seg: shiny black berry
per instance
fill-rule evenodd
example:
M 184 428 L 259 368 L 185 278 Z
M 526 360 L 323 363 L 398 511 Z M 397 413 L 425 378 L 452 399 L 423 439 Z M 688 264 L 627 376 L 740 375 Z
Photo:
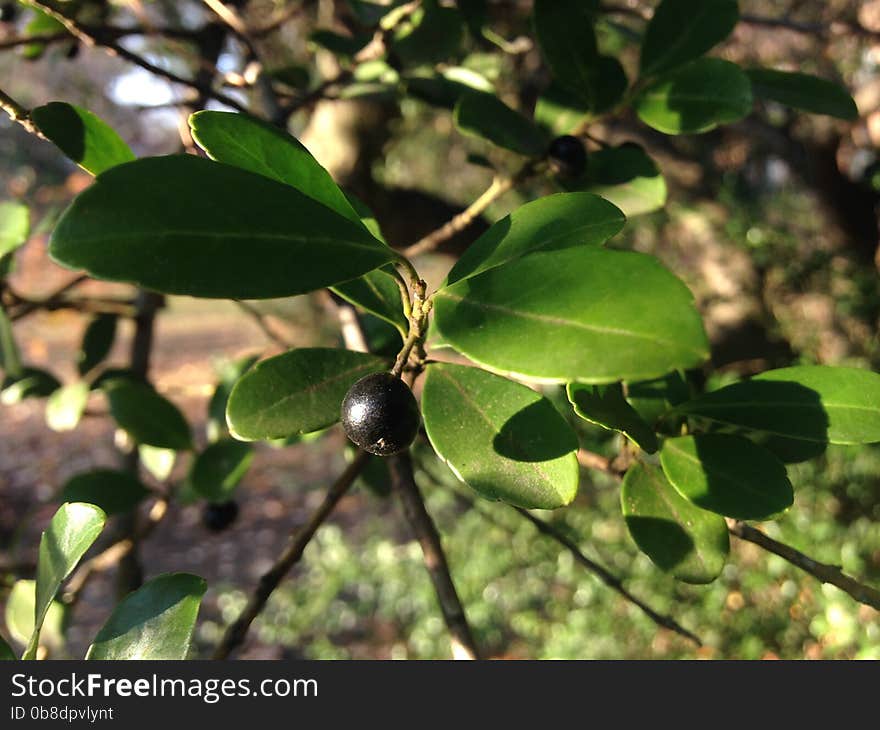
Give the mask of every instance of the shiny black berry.
M 8 23 L 12 23 L 17 20 L 19 12 L 18 4 L 15 2 L 4 2 L 0 4 L 0 22 Z
M 375 373 L 362 378 L 351 387 L 342 403 L 341 418 L 344 429 L 350 440 L 367 452 L 380 456 L 388 456 L 402 451 L 411 445 L 417 434 L 421 422 L 418 405 L 410 388 L 398 378 L 388 373 Z
M 210 503 L 206 504 L 203 514 L 203 524 L 209 531 L 218 532 L 222 531 L 228 527 L 236 520 L 239 510 L 238 504 L 232 500 L 220 503 Z
M 571 179 L 580 177 L 586 168 L 587 153 L 582 141 L 572 135 L 565 135 L 556 138 L 550 143 L 547 154 L 548 160 L 553 171 L 559 176 Z

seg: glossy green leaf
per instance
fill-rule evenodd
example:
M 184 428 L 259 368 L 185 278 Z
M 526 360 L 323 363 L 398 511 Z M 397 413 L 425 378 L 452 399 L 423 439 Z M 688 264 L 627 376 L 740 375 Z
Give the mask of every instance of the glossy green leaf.
M 576 414 L 582 418 L 605 429 L 617 431 L 623 434 L 646 452 L 653 453 L 658 449 L 658 443 L 655 433 L 632 406 L 625 399 L 620 385 L 595 386 L 574 383 L 567 386 L 567 394 Z
M 6 380 L 12 381 L 19 378 L 23 375 L 23 367 L 14 334 L 12 324 L 4 308 L 0 305 L 0 366 L 3 370 Z
M 858 109 L 854 100 L 845 88 L 833 82 L 807 74 L 767 69 L 749 69 L 747 73 L 752 85 L 753 94 L 757 98 L 770 100 L 811 113 L 827 115 L 847 120 L 858 119 Z
M 85 331 L 77 358 L 77 367 L 80 374 L 84 375 L 90 371 L 107 357 L 112 349 L 116 337 L 118 317 L 113 314 L 99 314 L 90 321 Z
M 333 291 L 348 302 L 360 307 L 396 327 L 404 336 L 408 329 L 408 321 L 403 310 L 401 290 L 392 273 L 383 268 L 371 272 L 363 276 L 333 287 Z
M 155 447 L 145 444 L 138 444 L 138 453 L 140 461 L 145 470 L 156 479 L 163 482 L 169 478 L 173 470 L 177 456 L 177 452 L 172 449 L 167 449 Z
M 729 551 L 729 538 L 726 524 L 723 517 L 696 507 L 680 495 L 667 480 L 660 468 L 637 462 L 628 470 L 622 486 L 621 495 L 622 509 L 629 532 L 640 549 L 662 570 L 685 582 L 699 584 L 710 583 L 721 573 Z
M 663 0 L 657 7 L 645 31 L 642 43 L 640 62 L 640 71 L 643 76 L 655 74 L 673 69 L 701 56 L 729 36 L 739 19 L 738 0 Z
M 209 402 L 206 429 L 208 440 L 214 442 L 219 440 L 228 434 L 228 429 L 226 421 L 226 409 L 230 393 L 237 382 L 260 358 L 255 355 L 250 355 L 224 363 L 219 368 L 219 381 Z
M 164 292 L 206 297 L 253 299 L 292 296 L 349 280 L 389 262 L 395 254 L 374 238 L 363 226 L 345 218 L 291 187 L 239 168 L 188 155 L 141 159 L 109 170 L 75 200 L 58 222 L 49 245 L 52 259 L 68 267 L 85 269 L 97 278 L 125 281 Z
M 558 83 L 574 92 L 592 106 L 595 93 L 599 54 L 594 26 L 599 4 L 596 0 L 534 0 L 534 20 L 535 34 L 546 62 Z
M 698 507 L 722 515 L 743 520 L 764 520 L 774 518 L 793 504 L 793 489 L 784 465 L 773 454 L 749 440 L 735 435 L 719 434 L 708 434 L 669 439 L 664 442 L 660 457 L 663 470 L 668 480 L 683 497 Z
M 0 258 L 13 252 L 27 241 L 30 233 L 30 211 L 26 205 L 10 201 L 0 202 Z
M 235 488 L 247 472 L 253 459 L 253 448 L 248 444 L 226 438 L 210 445 L 195 458 L 188 477 L 192 489 L 201 496 L 212 502 L 226 502 Z
M 108 469 L 97 469 L 92 471 L 77 474 L 67 481 L 60 494 L 60 500 L 64 502 L 82 502 L 97 506 L 109 516 L 132 511 L 150 492 L 134 475 L 128 472 Z
M 12 586 L 6 598 L 4 618 L 11 639 L 22 646 L 27 645 L 33 633 L 35 613 L 35 596 L 36 582 L 32 580 L 17 580 Z M 44 618 L 40 634 L 39 646 L 44 646 L 51 651 L 57 651 L 63 647 L 66 622 L 66 613 L 64 605 L 56 600 L 51 602 Z
M 295 434 L 312 432 L 331 425 L 339 419 L 342 400 L 352 384 L 369 373 L 380 371 L 386 366 L 385 360 L 372 355 L 340 349 L 305 348 L 293 350 L 261 362 L 241 378 L 232 390 L 227 407 L 227 421 L 234 438 L 246 441 L 282 438 Z
M 753 105 L 751 83 L 747 75 L 735 64 L 716 58 L 704 58 L 692 62 L 673 72 L 663 75 L 644 89 L 635 101 L 635 109 L 643 122 L 659 131 L 669 134 L 693 134 L 706 132 L 720 125 L 734 122 L 748 115 Z
M 667 199 L 667 185 L 655 162 L 636 144 L 628 143 L 621 146 L 606 148 L 589 154 L 585 175 L 572 187 L 589 191 L 601 196 L 615 205 L 628 217 L 649 213 L 664 207 Z
M 880 442 L 880 374 L 861 369 L 820 366 L 799 366 L 769 371 L 748 380 L 739 382 L 709 393 L 679 406 L 676 411 L 711 422 L 791 439 L 848 445 Z
M 579 247 L 547 253 L 535 253 L 437 291 L 435 299 L 436 323 L 442 337 L 457 350 L 490 369 L 553 382 L 581 382 L 597 384 L 634 379 L 647 379 L 701 364 L 708 355 L 708 343 L 689 289 L 650 255 L 590 247 Z
M 89 384 L 85 382 L 75 382 L 62 387 L 55 391 L 48 399 L 46 405 L 46 422 L 50 429 L 59 432 L 69 431 L 76 428 L 86 408 L 90 389 Z
M 86 551 L 102 531 L 106 518 L 104 512 L 94 505 L 83 503 L 64 503 L 56 512 L 46 530 L 42 533 L 39 549 L 37 568 L 34 629 L 23 658 L 35 658 L 39 642 L 40 630 L 47 612 L 64 579 L 72 572 Z
M 626 399 L 646 422 L 653 425 L 674 406 L 689 400 L 691 396 L 689 386 L 680 373 L 674 372 L 660 378 L 643 381 L 635 381 L 627 383 L 627 390 Z
M 0 661 L 5 661 L 16 660 L 17 658 L 15 654 L 12 649 L 4 638 L 0 634 Z
M 423 0 L 422 5 L 396 25 L 392 36 L 391 51 L 407 66 L 415 66 L 421 64 L 429 64 L 433 65 L 446 60 L 456 54 L 461 44 L 465 32 L 462 17 L 455 8 L 443 7 L 435 0 Z
M 51 141 L 70 159 L 91 174 L 97 175 L 115 166 L 135 159 L 135 155 L 125 141 L 104 121 L 88 110 L 64 102 L 52 102 L 31 111 L 32 118 L 43 134 Z
M 50 373 L 41 369 L 23 366 L 18 377 L 7 375 L 0 387 L 0 403 L 7 405 L 18 403 L 28 398 L 43 398 L 49 396 L 61 387 L 61 383 Z
M 576 192 L 550 195 L 528 203 L 497 222 L 465 251 L 448 276 L 447 283 L 451 284 L 482 273 L 534 252 L 559 250 L 579 246 L 600 246 L 622 230 L 626 219 L 622 212 L 611 203 L 591 193 Z
M 85 656 L 90 660 L 182 660 L 187 657 L 201 601 L 207 587 L 202 577 L 184 573 L 171 573 L 158 576 L 124 598 L 98 633 Z
M 550 401 L 528 387 L 476 368 L 442 363 L 428 366 L 422 397 L 422 409 L 426 431 L 434 449 L 460 479 L 486 499 L 503 501 L 524 508 L 554 509 L 570 503 L 576 495 L 578 484 L 577 437 Z
M 538 98 L 535 109 L 535 121 L 554 135 L 561 135 L 571 133 L 579 126 L 594 116 L 606 111 L 621 101 L 628 87 L 628 79 L 622 65 L 617 59 L 609 56 L 599 56 L 597 60 L 597 69 L 593 83 L 593 95 L 588 99 L 555 82 Z
M 148 385 L 132 381 L 116 380 L 110 382 L 104 387 L 112 415 L 119 427 L 128 433 L 134 442 L 167 449 L 184 450 L 192 449 L 192 439 L 189 425 L 178 408 Z
M 475 91 L 463 94 L 456 105 L 454 113 L 454 120 L 459 130 L 465 134 L 483 138 L 499 146 L 527 156 L 538 156 L 544 153 L 549 140 L 545 133 L 530 120 L 508 106 L 494 95 Z
M 360 222 L 360 216 L 326 170 L 297 139 L 273 126 L 242 114 L 207 110 L 194 113 L 189 120 L 194 140 L 216 161 L 237 167 L 289 185 L 351 221 Z

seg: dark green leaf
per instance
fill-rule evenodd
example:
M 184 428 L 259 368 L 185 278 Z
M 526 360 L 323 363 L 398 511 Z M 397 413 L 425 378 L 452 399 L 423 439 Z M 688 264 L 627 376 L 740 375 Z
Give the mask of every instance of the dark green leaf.
M 41 10 L 32 7 L 34 15 L 25 28 L 25 35 L 29 37 L 32 36 L 39 36 L 65 32 L 66 28 L 62 23 Z M 23 57 L 30 60 L 36 60 L 42 56 L 46 48 L 47 44 L 38 42 L 26 45 L 23 50 Z
M 436 0 L 424 0 L 421 6 L 404 20 L 396 25 L 390 50 L 407 66 L 414 66 L 425 63 L 433 65 L 446 60 L 457 53 L 463 38 L 463 20 L 455 8 L 441 7 Z
M 555 509 L 571 502 L 576 495 L 578 483 L 577 438 L 555 407 L 544 397 L 527 387 L 479 369 L 443 363 L 429 365 L 422 395 L 422 408 L 426 431 L 435 450 L 461 480 L 487 499 L 502 501 L 525 508 Z
M 69 479 L 61 491 L 60 500 L 66 502 L 82 502 L 91 504 L 101 508 L 108 516 L 132 511 L 150 492 L 134 475 L 128 472 L 105 469 L 98 469 L 79 474 Z
M 408 327 L 408 321 L 403 311 L 401 290 L 392 273 L 386 269 L 378 269 L 363 276 L 333 287 L 333 291 L 347 301 L 362 308 L 396 327 L 402 334 L 406 334 Z
M 72 571 L 103 529 L 106 517 L 103 511 L 94 505 L 83 503 L 65 503 L 58 509 L 47 528 L 42 534 L 40 542 L 37 569 L 34 628 L 24 658 L 35 658 L 39 642 L 40 630 L 50 606 L 63 581 Z
M 748 115 L 752 108 L 753 100 L 749 78 L 737 65 L 717 58 L 703 58 L 662 76 L 646 88 L 635 101 L 635 108 L 642 121 L 659 131 L 669 134 L 691 134 L 707 132 L 719 125 L 734 122 Z
M 4 308 L 0 305 L 0 367 L 4 368 L 5 380 L 12 382 L 22 377 L 24 370 L 21 360 L 19 350 L 14 335 L 12 324 Z M 7 388 L 7 383 L 3 383 L 3 388 Z
M 663 470 L 668 480 L 683 497 L 700 508 L 740 520 L 758 520 L 773 519 L 793 504 L 793 489 L 786 473 L 785 466 L 768 451 L 745 438 L 733 435 L 708 434 L 669 439 L 665 441 L 660 456 Z
M 69 158 L 91 174 L 97 175 L 115 166 L 135 159 L 135 155 L 121 137 L 105 122 L 88 110 L 62 102 L 53 102 L 32 110 L 32 117 L 42 133 L 51 141 Z
M 579 246 L 600 246 L 622 229 L 626 219 L 621 211 L 603 198 L 584 192 L 550 195 L 526 204 L 497 222 L 465 251 L 448 276 L 447 284 L 453 284 L 463 279 L 477 275 L 537 251 L 552 251 Z
M 95 638 L 86 655 L 86 660 L 183 660 L 187 657 L 200 604 L 206 589 L 206 582 L 198 576 L 184 573 L 172 573 L 158 576 L 126 597 L 115 609 Z
M 593 386 L 575 383 L 567 385 L 567 394 L 576 414 L 582 418 L 605 429 L 618 431 L 626 436 L 642 449 L 649 453 L 654 453 L 658 447 L 656 435 L 627 401 L 619 384 L 613 384 L 606 386 Z
M 341 403 L 351 385 L 365 375 L 382 370 L 386 364 L 383 359 L 367 354 L 338 349 L 307 348 L 294 350 L 261 362 L 241 378 L 233 389 L 227 407 L 227 421 L 234 438 L 247 441 L 282 438 L 295 434 L 312 432 L 329 426 L 339 420 Z
M 84 375 L 89 372 L 109 355 L 115 341 L 118 317 L 113 314 L 99 314 L 90 321 L 84 334 L 80 350 L 77 357 L 77 367 L 80 374 Z
M 543 55 L 557 82 L 578 95 L 592 108 L 599 65 L 599 54 L 594 26 L 598 7 L 597 0 L 534 0 L 534 19 L 535 33 Z
M 208 421 L 206 427 L 208 439 L 212 442 L 217 441 L 228 433 L 226 421 L 226 409 L 230 393 L 237 382 L 258 360 L 258 356 L 251 355 L 228 362 L 219 369 L 220 379 L 209 402 L 208 411 Z
M 689 289 L 651 256 L 584 246 L 546 253 L 535 253 L 437 291 L 435 299 L 436 322 L 442 338 L 469 358 L 492 369 L 547 381 L 601 383 L 657 377 L 675 369 L 693 367 L 705 361 L 709 346 Z
M 534 125 L 532 121 L 510 108 L 494 95 L 486 93 L 472 91 L 462 95 L 455 108 L 454 117 L 456 125 L 463 133 L 484 138 L 499 146 L 527 156 L 538 156 L 544 153 L 549 140 L 543 131 Z
M 656 9 L 645 31 L 640 58 L 640 71 L 643 76 L 671 70 L 701 56 L 729 36 L 739 19 L 738 0 L 663 0 Z
M 110 382 L 104 387 L 109 403 L 111 414 L 120 428 L 127 432 L 135 443 L 177 450 L 187 450 L 193 447 L 190 428 L 185 418 L 175 405 L 155 391 L 151 386 L 133 381 L 115 380 Z
M 72 268 L 84 268 L 97 278 L 126 281 L 159 291 L 206 297 L 256 299 L 296 295 L 352 279 L 389 262 L 395 255 L 360 224 L 347 219 L 291 187 L 238 168 L 189 155 L 141 159 L 101 173 L 94 185 L 79 195 L 58 222 L 49 247 L 55 261 Z
M 690 389 L 680 373 L 673 372 L 661 378 L 644 381 L 631 382 L 627 384 L 627 400 L 646 422 L 652 425 L 672 407 L 691 398 Z
M 712 582 L 721 572 L 729 551 L 729 538 L 725 520 L 720 516 L 696 507 L 681 496 L 669 483 L 660 468 L 637 462 L 627 473 L 621 490 L 621 505 L 629 532 L 640 549 L 662 570 L 685 582 L 700 584 Z
M 0 204 L 0 258 L 13 252 L 27 241 L 30 233 L 30 213 L 27 206 L 16 202 L 7 201 Z
M 5 639 L 0 635 L 0 661 L 16 660 L 17 658 L 15 654 Z
M 50 429 L 60 432 L 74 430 L 78 424 L 87 405 L 90 388 L 88 383 L 80 381 L 62 387 L 55 391 L 49 398 L 46 405 L 46 422 Z
M 344 35 L 325 29 L 320 29 L 313 32 L 309 37 L 310 42 L 344 59 L 351 59 L 372 39 L 368 33 L 354 36 Z
M 7 375 L 0 387 L 0 403 L 7 405 L 18 403 L 27 398 L 43 398 L 49 396 L 61 387 L 61 383 L 50 373 L 40 369 L 24 366 L 18 377 Z
M 846 89 L 833 82 L 807 74 L 766 69 L 752 69 L 747 71 L 755 97 L 770 100 L 811 113 L 828 115 L 847 120 L 858 119 L 858 109 L 854 100 Z
M 680 405 L 676 411 L 712 422 L 786 438 L 822 443 L 845 444 L 859 444 L 880 442 L 880 374 L 861 369 L 818 366 L 801 366 L 768 371 L 749 380 L 738 382 Z
M 292 88 L 302 90 L 309 86 L 311 76 L 308 66 L 291 64 L 282 67 L 270 69 L 266 71 L 266 75 L 273 80 Z
M 195 458 L 189 474 L 189 481 L 192 489 L 201 496 L 212 502 L 224 502 L 230 499 L 230 495 L 246 473 L 253 458 L 253 450 L 249 444 L 229 439 L 220 441 L 210 445 Z

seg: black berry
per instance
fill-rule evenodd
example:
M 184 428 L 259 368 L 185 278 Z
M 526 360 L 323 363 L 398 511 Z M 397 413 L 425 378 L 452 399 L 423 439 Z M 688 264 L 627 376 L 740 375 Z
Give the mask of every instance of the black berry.
M 399 452 L 411 445 L 417 434 L 420 423 L 420 417 L 418 405 L 410 388 L 398 378 L 388 373 L 375 373 L 362 378 L 351 387 L 342 403 L 341 418 L 344 429 L 350 440 L 367 452 L 380 456 L 388 456 Z
M 210 503 L 206 504 L 203 514 L 203 524 L 209 531 L 218 532 L 222 531 L 228 527 L 236 520 L 239 510 L 238 504 L 232 500 L 220 503 Z
M 547 154 L 548 160 L 553 170 L 556 174 L 566 178 L 576 178 L 582 175 L 586 167 L 587 153 L 583 143 L 576 137 L 569 135 L 565 135 L 556 138 L 550 143 Z
M 18 17 L 18 5 L 14 2 L 5 2 L 0 4 L 0 22 L 11 23 L 15 22 Z

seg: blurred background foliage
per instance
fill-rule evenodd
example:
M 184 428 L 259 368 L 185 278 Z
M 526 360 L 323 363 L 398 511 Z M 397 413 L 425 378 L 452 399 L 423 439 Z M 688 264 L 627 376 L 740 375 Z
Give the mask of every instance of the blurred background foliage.
M 697 298 L 713 343 L 714 370 L 707 387 L 769 368 L 800 362 L 880 367 L 878 344 L 877 205 L 880 194 L 880 2 L 876 0 L 742 0 L 744 21 L 717 54 L 747 65 L 779 66 L 842 81 L 855 95 L 861 118 L 850 124 L 763 104 L 749 119 L 705 135 L 671 138 L 653 133 L 629 115 L 597 122 L 589 131 L 606 142 L 638 141 L 658 161 L 669 190 L 666 209 L 630 220 L 614 245 L 655 253 L 688 282 Z M 751 545 L 738 542 L 720 579 L 708 587 L 686 586 L 661 573 L 633 546 L 620 515 L 618 486 L 608 478 L 585 470 L 576 504 L 545 516 L 655 608 L 671 614 L 705 641 L 701 650 L 661 629 L 608 589 L 507 506 L 474 500 L 437 461 L 421 457 L 418 474 L 448 551 L 452 570 L 478 639 L 491 656 L 507 658 L 880 658 L 878 614 Z M 362 483 L 308 548 L 303 563 L 272 599 L 245 657 L 444 658 L 449 645 L 417 544 L 411 540 L 394 503 Z M 449 111 L 397 93 L 393 69 L 379 68 L 337 99 L 322 100 L 294 117 L 290 128 L 330 170 L 374 209 L 389 241 L 403 246 L 435 228 L 486 189 L 495 169 L 513 170 L 515 158 L 455 132 Z M 253 468 L 236 493 L 243 513 L 232 531 L 213 536 L 199 524 L 201 504 L 177 505 L 143 554 L 148 573 L 191 569 L 210 580 L 195 651 L 206 655 L 225 623 L 237 614 L 256 578 L 340 467 L 341 434 L 335 428 L 314 443 L 260 447 Z M 1 86 L 28 106 L 60 99 L 90 108 L 113 125 L 141 156 L 174 152 L 181 147 L 180 108 L 192 102 L 186 91 L 94 49 L 84 48 L 72 59 L 69 43 L 50 46 L 35 60 L 17 51 L 0 52 Z M 769 535 L 877 585 L 880 578 L 880 447 L 830 448 L 818 458 L 795 467 L 796 506 L 779 521 L 765 526 Z M 75 434 L 46 431 L 42 404 L 28 400 L 3 409 L 0 423 L 0 569 L 28 561 L 57 489 L 72 473 L 114 461 L 111 426 L 92 417 Z M 153 372 L 157 387 L 182 407 L 193 422 L 203 425 L 219 359 L 273 351 L 256 322 L 231 305 L 172 297 L 160 318 Z M 35 228 L 10 280 L 17 289 L 39 297 L 69 277 L 47 260 L 46 239 L 56 215 L 89 180 L 52 148 L 4 121 L 0 121 L 0 195 L 29 203 Z M 489 2 L 491 27 L 508 49 L 469 40 L 458 63 L 491 81 L 511 105 L 529 111 L 548 79 L 528 35 L 530 2 Z M 315 29 L 351 30 L 348 2 L 312 1 L 260 46 L 266 66 L 291 83 L 290 91 L 334 75 L 335 61 L 308 39 Z M 72 311 L 37 314 L 16 328 L 28 361 L 69 379 L 84 321 Z M 292 345 L 335 343 L 339 333 L 319 298 L 303 297 L 257 305 L 274 330 Z M 199 2 L 118 2 L 112 10 L 127 19 L 147 18 L 180 28 L 200 28 L 211 16 Z M 600 29 L 603 48 L 634 69 L 640 11 L 653 3 L 629 0 Z M 108 610 L 112 585 L 104 578 L 91 585 L 76 609 L 67 640 L 76 657 Z M 185 43 L 147 36 L 127 39 L 127 45 L 163 67 L 190 75 L 197 70 Z M 227 93 L 246 98 L 236 85 L 248 74 L 246 54 L 238 44 L 226 40 L 217 60 Z M 499 200 L 485 215 L 491 221 L 551 188 L 536 182 Z M 611 456 L 620 448 L 616 439 L 579 421 L 584 447 Z M 256 0 L 239 4 L 242 16 L 256 23 L 291 4 Z M 436 281 L 443 276 L 463 239 L 419 264 Z M 24 30 L 25 11 L 13 22 L 0 23 L 0 42 Z M 116 292 L 121 285 L 89 283 L 91 292 Z M 183 480 L 187 465 L 178 463 L 173 478 Z

